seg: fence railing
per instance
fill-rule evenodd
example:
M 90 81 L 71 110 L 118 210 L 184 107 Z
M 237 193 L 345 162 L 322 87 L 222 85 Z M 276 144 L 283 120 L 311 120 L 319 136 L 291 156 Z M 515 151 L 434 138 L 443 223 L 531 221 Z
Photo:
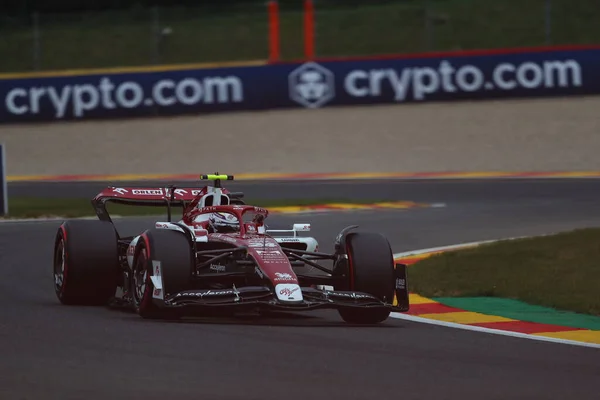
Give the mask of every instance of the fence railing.
M 15 72 L 173 64 L 275 59 L 288 60 L 309 57 L 370 56 L 385 53 L 400 53 L 574 44 L 593 44 L 600 41 L 600 11 L 596 0 L 427 0 L 364 1 L 364 5 L 345 5 L 341 2 L 298 0 L 297 4 L 258 1 L 254 4 L 232 7 L 220 12 L 203 8 L 154 7 L 92 13 L 57 14 L 35 13 L 24 19 L 0 17 L 0 72 Z

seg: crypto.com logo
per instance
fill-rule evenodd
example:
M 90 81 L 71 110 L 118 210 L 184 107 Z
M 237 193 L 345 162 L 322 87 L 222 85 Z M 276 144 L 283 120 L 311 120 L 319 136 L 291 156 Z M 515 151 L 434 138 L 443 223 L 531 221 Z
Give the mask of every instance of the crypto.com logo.
M 330 70 L 315 63 L 309 62 L 300 66 L 290 73 L 289 78 L 289 93 L 292 100 L 308 108 L 317 108 L 330 101 L 335 97 L 335 86 L 334 75 Z

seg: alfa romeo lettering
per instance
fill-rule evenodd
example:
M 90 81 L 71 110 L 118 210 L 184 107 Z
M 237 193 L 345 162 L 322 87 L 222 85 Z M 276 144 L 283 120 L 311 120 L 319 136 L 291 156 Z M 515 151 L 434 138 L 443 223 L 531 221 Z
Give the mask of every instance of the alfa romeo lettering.
M 274 281 L 295 281 L 294 277 L 290 274 L 289 273 L 285 273 L 275 272 L 275 276 Z
M 281 295 L 290 296 L 295 292 L 301 288 L 297 287 L 292 289 L 286 287 L 286 288 L 281 289 L 279 292 Z

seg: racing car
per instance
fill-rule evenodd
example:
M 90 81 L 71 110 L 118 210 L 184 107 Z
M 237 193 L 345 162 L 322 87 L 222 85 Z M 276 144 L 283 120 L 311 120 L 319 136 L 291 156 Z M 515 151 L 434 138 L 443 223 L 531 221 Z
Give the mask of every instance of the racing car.
M 233 180 L 234 176 L 217 174 L 200 175 L 200 179 L 211 181 L 203 187 L 108 187 L 90 200 L 99 220 L 67 220 L 60 225 L 55 238 L 53 266 L 56 296 L 62 304 L 97 305 L 120 305 L 131 309 L 144 318 L 167 319 L 198 315 L 243 311 L 303 311 L 326 308 L 337 310 L 343 321 L 354 324 L 377 324 L 387 319 L 391 312 L 405 312 L 409 310 L 406 265 L 395 262 L 388 239 L 378 233 L 358 231 L 356 224 L 345 228 L 335 237 L 333 253 L 319 252 L 317 239 L 299 235 L 312 229 L 309 223 L 294 223 L 291 230 L 269 230 L 265 222 L 270 212 L 266 208 L 245 204 L 242 193 L 229 191 L 221 185 L 221 180 Z M 167 206 L 167 218 L 135 236 L 120 237 L 106 207 L 109 202 L 139 206 Z M 181 207 L 181 218 L 173 221 L 172 207 Z

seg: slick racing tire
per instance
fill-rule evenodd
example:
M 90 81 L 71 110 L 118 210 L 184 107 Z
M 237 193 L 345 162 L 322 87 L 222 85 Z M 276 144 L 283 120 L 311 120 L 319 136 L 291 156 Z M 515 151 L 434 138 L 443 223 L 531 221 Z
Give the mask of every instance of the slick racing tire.
M 54 272 L 55 292 L 61 303 L 75 305 L 107 305 L 110 298 L 114 296 L 117 285 L 119 272 L 118 249 L 118 236 L 111 222 L 92 220 L 71 220 L 63 223 L 59 228 L 55 239 L 53 267 Z
M 393 303 L 395 284 L 394 263 L 393 254 L 388 240 L 382 234 L 365 232 L 350 233 L 346 240 L 348 259 L 348 276 L 349 282 L 348 286 L 351 291 L 356 291 L 370 294 L 387 303 Z M 390 311 L 382 308 L 363 309 L 359 308 L 343 308 L 338 311 L 344 321 L 355 324 L 377 324 L 389 318 Z
M 141 236 L 137 244 L 133 263 L 132 284 L 131 292 L 136 311 L 142 318 L 157 319 L 177 319 L 177 314 L 161 308 L 153 301 L 153 295 L 163 298 L 169 294 L 187 290 L 191 288 L 192 270 L 195 265 L 195 258 L 188 238 L 178 231 L 160 229 L 149 229 Z M 163 287 L 162 292 L 154 287 L 151 277 L 157 275 L 157 262 L 160 263 L 161 278 Z

